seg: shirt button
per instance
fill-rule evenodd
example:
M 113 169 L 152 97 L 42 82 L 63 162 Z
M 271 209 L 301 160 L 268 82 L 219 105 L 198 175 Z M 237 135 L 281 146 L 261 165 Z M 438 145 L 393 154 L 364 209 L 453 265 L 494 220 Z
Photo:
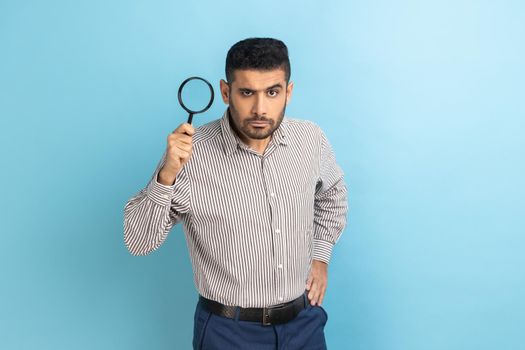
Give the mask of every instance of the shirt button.
M 279 269 L 282 269 L 283 267 L 282 263 L 281 265 L 280 263 L 278 266 Z
M 275 233 L 279 234 L 281 232 L 280 229 L 276 229 L 275 232 Z
M 283 297 L 279 297 L 278 299 L 279 301 L 283 301 L 285 299 Z
M 275 197 L 275 193 L 272 192 L 270 195 L 271 197 Z

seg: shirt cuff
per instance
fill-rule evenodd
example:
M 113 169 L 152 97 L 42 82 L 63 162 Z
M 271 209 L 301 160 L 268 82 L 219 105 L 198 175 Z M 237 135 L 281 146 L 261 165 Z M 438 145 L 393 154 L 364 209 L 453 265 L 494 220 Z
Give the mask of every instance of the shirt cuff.
M 174 193 L 175 184 L 171 185 L 172 186 L 160 184 L 157 180 L 158 172 L 156 172 L 147 187 L 147 194 L 148 198 L 158 205 L 162 206 L 166 206 L 170 204 Z
M 326 263 L 327 264 L 329 263 L 334 245 L 330 242 L 323 240 L 314 238 L 313 243 L 313 258 L 314 260 L 318 260 Z

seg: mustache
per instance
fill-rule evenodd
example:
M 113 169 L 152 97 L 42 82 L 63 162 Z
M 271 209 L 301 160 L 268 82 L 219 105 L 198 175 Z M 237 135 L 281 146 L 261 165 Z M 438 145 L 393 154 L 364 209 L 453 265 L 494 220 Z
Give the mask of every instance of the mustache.
M 245 119 L 245 122 L 249 122 L 248 123 L 253 121 L 260 122 L 266 122 L 270 124 L 273 124 L 273 120 L 262 116 L 256 116 L 249 118 Z

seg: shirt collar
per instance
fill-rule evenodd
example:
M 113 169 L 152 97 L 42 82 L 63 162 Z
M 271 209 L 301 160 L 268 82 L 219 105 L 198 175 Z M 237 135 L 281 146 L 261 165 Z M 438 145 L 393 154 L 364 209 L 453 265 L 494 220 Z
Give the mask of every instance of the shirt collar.
M 240 139 L 232 128 L 230 123 L 229 116 L 229 108 L 227 108 L 222 117 L 220 122 L 224 148 L 226 154 L 230 155 L 239 149 L 249 149 Z M 275 131 L 272 136 L 272 138 L 268 146 L 269 148 L 272 144 L 277 145 L 287 145 L 288 141 L 286 137 L 286 122 L 285 124 L 286 117 L 285 117 L 279 127 Z

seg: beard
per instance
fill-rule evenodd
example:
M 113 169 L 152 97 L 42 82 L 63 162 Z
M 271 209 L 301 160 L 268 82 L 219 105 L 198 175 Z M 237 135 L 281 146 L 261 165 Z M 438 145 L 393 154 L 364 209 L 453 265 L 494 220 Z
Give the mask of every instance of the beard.
M 241 122 L 238 111 L 230 97 L 229 102 L 229 116 L 230 122 L 237 134 L 253 139 L 261 140 L 270 137 L 279 127 L 284 117 L 286 108 L 286 99 L 282 109 L 280 112 L 278 117 L 275 121 L 272 119 L 257 115 L 245 119 Z M 252 127 L 251 122 L 263 122 L 268 124 L 268 127 L 262 128 Z

